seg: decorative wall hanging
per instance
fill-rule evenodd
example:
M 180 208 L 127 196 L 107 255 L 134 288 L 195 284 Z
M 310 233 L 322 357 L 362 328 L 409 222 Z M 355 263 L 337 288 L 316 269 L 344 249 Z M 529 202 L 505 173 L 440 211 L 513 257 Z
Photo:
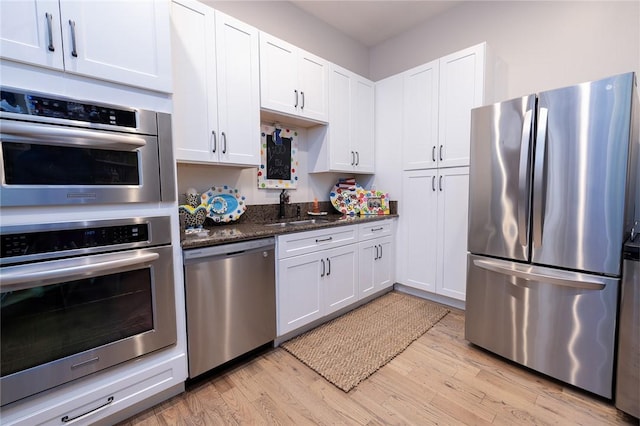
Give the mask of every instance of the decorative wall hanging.
M 298 181 L 298 153 L 297 130 L 284 127 L 274 124 L 273 126 L 267 125 L 261 125 L 261 163 L 257 173 L 259 189 L 271 188 L 296 189 Z

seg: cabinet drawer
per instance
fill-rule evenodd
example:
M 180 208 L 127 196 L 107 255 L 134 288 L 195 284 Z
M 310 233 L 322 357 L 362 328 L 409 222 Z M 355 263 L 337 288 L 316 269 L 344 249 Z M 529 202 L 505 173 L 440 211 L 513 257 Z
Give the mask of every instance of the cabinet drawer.
M 66 423 L 81 424 L 114 424 L 105 419 L 113 417 L 118 418 L 118 412 L 157 395 L 181 383 L 186 379 L 186 362 L 184 353 L 176 356 L 145 368 L 138 363 L 137 368 L 121 371 L 113 370 L 80 382 L 62 386 L 44 396 L 3 407 L 2 418 L 2 425 L 58 425 Z
M 277 246 L 278 258 L 281 259 L 340 246 L 356 242 L 358 237 L 357 232 L 357 226 L 351 225 L 305 232 L 296 233 L 279 236 L 277 240 Z
M 375 221 L 368 223 L 358 225 L 359 239 L 361 241 L 386 236 L 392 234 L 392 230 L 393 220 L 384 220 L 382 221 Z

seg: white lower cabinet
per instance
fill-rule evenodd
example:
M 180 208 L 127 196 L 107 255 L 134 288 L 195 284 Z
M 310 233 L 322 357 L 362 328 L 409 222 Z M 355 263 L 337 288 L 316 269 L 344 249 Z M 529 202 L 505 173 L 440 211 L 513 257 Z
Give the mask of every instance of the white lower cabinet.
M 278 260 L 278 335 L 285 334 L 353 303 L 358 300 L 358 257 L 357 244 L 348 244 L 343 246 Z M 318 239 L 333 238 L 329 235 Z
M 433 169 L 405 172 L 403 179 L 402 216 L 400 220 L 400 254 L 399 282 L 408 286 L 458 300 L 464 301 L 466 292 L 466 266 L 469 172 L 469 167 Z
M 282 335 L 322 317 L 323 313 L 321 308 L 322 262 L 324 258 L 323 253 L 312 253 L 278 261 L 278 273 L 277 334 Z
M 391 236 L 381 238 L 362 242 L 359 243 L 359 289 L 360 297 L 365 297 L 378 291 L 393 285 L 392 273 L 394 254 L 393 246 Z
M 358 253 L 356 244 L 351 244 L 346 246 L 330 250 L 323 253 L 326 256 L 321 261 L 324 269 L 321 274 L 322 281 L 322 290 L 324 290 L 323 306 L 324 315 L 332 313 L 357 301 L 358 299 Z
M 361 299 L 393 285 L 394 281 L 394 257 L 393 225 L 394 219 L 368 222 L 357 226 L 341 226 L 333 228 L 282 235 L 277 238 L 278 253 L 277 272 L 277 316 L 278 336 L 282 336 L 304 326 L 354 304 Z
M 394 232 L 393 227 L 395 222 L 391 220 L 384 220 L 359 225 L 359 289 L 360 299 L 368 296 L 393 285 L 394 281 L 394 273 L 395 245 L 392 236 Z

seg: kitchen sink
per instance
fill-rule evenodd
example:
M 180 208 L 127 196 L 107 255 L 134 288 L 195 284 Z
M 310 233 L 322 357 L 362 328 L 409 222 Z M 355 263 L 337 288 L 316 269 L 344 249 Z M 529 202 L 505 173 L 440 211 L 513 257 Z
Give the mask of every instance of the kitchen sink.
M 265 224 L 265 226 L 270 227 L 285 227 L 301 225 L 316 224 L 327 223 L 330 221 L 327 219 L 308 219 L 306 220 L 300 220 L 284 222 L 280 222 Z

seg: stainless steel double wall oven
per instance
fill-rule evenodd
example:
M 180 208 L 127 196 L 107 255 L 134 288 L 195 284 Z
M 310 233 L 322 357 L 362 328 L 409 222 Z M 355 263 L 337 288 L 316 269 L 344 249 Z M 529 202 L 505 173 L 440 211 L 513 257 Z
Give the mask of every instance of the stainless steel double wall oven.
M 1 405 L 5 405 L 152 352 L 176 344 L 176 328 L 173 253 L 170 215 L 142 216 L 135 214 L 140 206 L 175 202 L 175 179 L 169 114 L 68 99 L 2 87 L 0 103 L 0 199 L 3 222 L 0 228 L 0 323 Z M 40 220 L 15 220 L 22 212 L 38 210 Z M 47 207 L 67 212 L 64 220 L 47 214 Z

